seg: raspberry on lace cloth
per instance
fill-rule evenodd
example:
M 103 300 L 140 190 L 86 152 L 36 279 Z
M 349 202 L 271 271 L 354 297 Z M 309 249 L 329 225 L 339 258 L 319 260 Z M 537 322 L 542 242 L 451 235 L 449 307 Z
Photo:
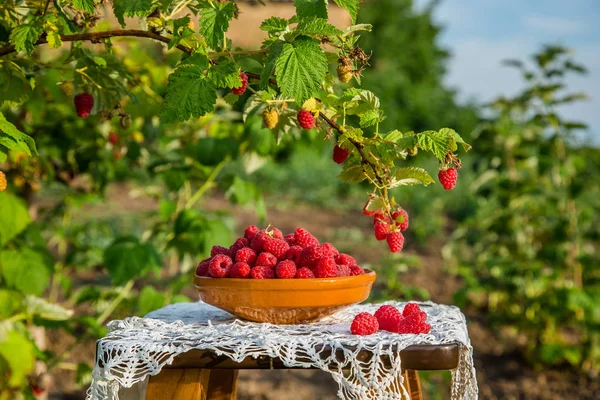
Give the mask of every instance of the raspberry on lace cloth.
M 243 321 L 223 311 L 201 302 L 174 304 L 153 312 L 143 318 L 133 317 L 110 322 L 108 335 L 97 342 L 97 353 L 92 382 L 87 395 L 88 400 L 119 400 L 120 388 L 129 388 L 160 372 L 163 366 L 171 364 L 176 356 L 193 349 L 214 351 L 218 355 L 224 355 L 238 363 L 246 358 L 264 356 L 281 359 L 287 368 L 316 368 L 330 373 L 339 386 L 338 395 L 340 399 L 372 400 L 377 399 L 399 399 L 410 398 L 404 388 L 399 388 L 397 377 L 401 374 L 400 350 L 412 345 L 459 343 L 459 365 L 452 373 L 452 399 L 477 399 L 478 392 L 471 345 L 464 316 L 457 307 L 425 302 L 419 304 L 427 314 L 431 329 L 430 334 L 395 334 L 384 331 L 368 336 L 352 336 L 349 329 L 353 317 L 360 312 L 374 313 L 381 304 L 365 304 L 352 306 L 316 323 L 299 325 L 276 325 Z M 366 361 L 357 360 L 356 355 L 365 349 L 375 356 Z M 401 309 L 406 303 L 386 302 Z M 383 363 L 381 357 L 389 358 L 388 363 Z M 322 351 L 325 347 L 336 351 Z

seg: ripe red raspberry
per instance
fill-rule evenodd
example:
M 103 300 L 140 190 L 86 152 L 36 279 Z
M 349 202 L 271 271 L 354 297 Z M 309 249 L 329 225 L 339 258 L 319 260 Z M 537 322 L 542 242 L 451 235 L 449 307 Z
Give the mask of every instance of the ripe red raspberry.
M 235 262 L 238 263 L 243 262 L 241 263 L 246 263 L 253 266 L 256 260 L 256 253 L 252 249 L 248 247 L 244 247 L 236 252 L 235 258 Z
M 281 279 L 293 279 L 296 275 L 297 269 L 296 265 L 293 261 L 289 260 L 285 260 L 278 263 L 275 269 L 276 276 Z
M 286 254 L 290 247 L 284 240 L 280 239 L 272 238 L 268 238 L 265 242 L 263 246 L 263 250 L 272 254 L 279 260 L 283 260 Z
M 390 227 L 388 223 L 378 221 L 374 223 L 374 232 L 375 236 L 378 241 L 385 240 L 390 232 Z
M 264 242 L 265 244 L 266 240 L 270 238 L 268 234 L 263 231 L 259 231 L 255 236 L 250 244 L 250 246 L 257 254 L 263 250 Z
M 430 333 L 431 326 L 429 323 L 425 322 L 424 321 L 421 325 L 420 323 L 420 331 L 419 333 L 427 334 Z
M 351 276 L 356 276 L 360 275 L 365 274 L 365 272 L 363 268 L 359 266 L 356 265 L 349 268 L 351 268 Z
M 333 258 L 327 258 L 323 257 L 318 261 L 314 270 L 315 277 L 320 278 L 329 278 L 337 276 L 337 266 Z
M 389 224 L 390 222 L 389 216 L 385 213 L 381 212 L 376 212 L 374 215 L 374 221 L 373 219 L 374 224 L 378 222 L 384 222 Z
M 249 242 L 253 242 L 252 241 L 258 232 L 260 232 L 260 230 L 257 226 L 253 225 L 250 225 L 245 229 L 244 236 Z
M 340 148 L 337 144 L 333 150 L 333 161 L 338 164 L 343 164 L 347 159 L 349 155 L 349 150 Z
M 221 254 L 229 256 L 230 254 L 230 250 L 222 246 L 213 246 L 211 250 L 211 257 L 213 257 L 219 254 Z
M 313 271 L 308 268 L 304 267 L 302 267 L 297 270 L 295 278 L 298 279 L 308 279 L 315 278 Z
M 301 228 L 297 228 L 294 233 L 294 236 L 296 244 L 303 248 L 306 248 L 313 245 L 319 245 L 319 241 L 309 232 Z
M 289 260 L 292 260 L 294 263 L 299 264 L 299 256 L 303 249 L 299 246 L 291 246 L 288 250 L 286 254 L 285 258 Z
M 237 252 L 241 249 L 250 245 L 246 238 L 242 237 L 237 239 L 231 247 L 230 245 L 229 252 L 229 256 L 233 259 L 234 259 Z
M 333 257 L 337 256 L 340 252 L 330 243 L 326 242 L 321 245 L 321 251 L 323 255 L 323 257 Z
M 271 237 L 283 240 L 284 238 L 283 233 L 278 228 L 272 227 L 269 231 Z
M 199 263 L 196 270 L 196 275 L 199 276 L 209 276 L 209 270 L 210 262 L 213 258 L 207 258 Z
M 397 224 L 401 231 L 405 231 L 408 228 L 409 224 L 409 217 L 407 212 L 404 209 L 400 209 L 392 213 L 392 220 Z
M 274 279 L 275 275 L 274 270 L 266 266 L 257 266 L 253 268 L 252 269 L 250 275 L 252 279 Z
M 271 268 L 275 268 L 275 267 L 277 263 L 277 257 L 276 257 L 272 254 L 267 252 L 263 252 L 259 254 L 258 255 L 255 264 L 257 266 L 265 266 Z
M 313 128 L 314 127 L 315 119 L 312 113 L 306 110 L 300 110 L 297 115 L 297 118 L 300 125 L 303 129 L 309 130 Z
M 231 278 L 248 278 L 250 275 L 251 269 L 250 265 L 244 262 L 237 262 L 232 266 L 229 274 Z
M 337 264 L 336 269 L 337 267 L 337 276 L 340 277 L 351 276 L 351 267 L 347 266 L 343 264 Z
M 293 233 L 292 233 L 285 236 L 284 239 L 290 246 L 292 246 L 296 245 L 295 238 Z
M 423 331 L 427 330 L 425 319 L 426 319 L 426 314 L 423 312 L 416 312 L 404 318 L 394 327 L 393 332 L 404 334 L 417 334 Z
M 456 184 L 458 176 L 457 170 L 454 168 L 450 168 L 443 170 L 438 171 L 438 178 L 440 182 L 445 190 L 450 190 L 454 188 Z
M 402 250 L 404 243 L 404 237 L 402 233 L 398 231 L 397 232 L 393 232 L 388 235 L 387 238 L 388 247 L 392 253 L 399 252 Z
M 421 311 L 421 310 L 418 304 L 413 302 L 411 302 L 406 304 L 402 312 L 403 317 L 408 317 L 408 316 Z
M 377 332 L 379 328 L 379 324 L 377 320 L 374 316 L 367 312 L 363 312 L 356 315 L 351 325 L 350 329 L 352 334 L 357 335 L 368 335 L 373 334 Z
M 82 118 L 87 118 L 91 113 L 91 111 L 94 105 L 94 98 L 92 94 L 84 92 L 79 94 L 74 97 L 74 103 L 76 110 L 77 115 Z
M 228 276 L 233 263 L 232 259 L 226 255 L 222 254 L 217 254 L 211 259 L 209 266 L 209 272 L 211 277 L 218 278 L 224 278 Z
M 321 249 L 319 245 L 314 245 L 303 249 L 299 256 L 298 265 L 302 267 L 307 267 L 311 269 L 315 267 L 317 263 L 322 257 L 322 253 Z
M 117 133 L 113 132 L 110 132 L 108 137 L 108 141 L 113 145 L 117 145 L 118 144 L 120 139 Z
M 346 265 L 352 267 L 352 266 L 356 266 L 357 264 L 356 260 L 351 256 L 347 254 L 341 253 L 337 255 L 334 258 L 337 264 L 341 264 Z
M 240 72 L 239 77 L 241 78 L 242 82 L 241 86 L 236 88 L 232 88 L 232 93 L 237 95 L 241 95 L 245 92 L 248 85 L 248 77 L 244 72 Z
M 376 311 L 374 315 L 378 319 L 380 329 L 381 329 L 393 332 L 396 328 L 399 323 L 403 318 L 402 314 L 400 312 L 396 307 L 389 305 L 383 305 Z

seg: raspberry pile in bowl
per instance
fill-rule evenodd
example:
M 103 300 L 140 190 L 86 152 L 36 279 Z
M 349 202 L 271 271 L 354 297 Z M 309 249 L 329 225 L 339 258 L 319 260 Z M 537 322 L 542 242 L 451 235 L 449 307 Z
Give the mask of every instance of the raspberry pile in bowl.
M 271 227 L 261 230 L 253 224 L 245 229 L 244 236 L 237 239 L 229 248 L 220 246 L 213 246 L 210 257 L 200 262 L 195 275 L 215 278 L 286 279 L 329 278 L 361 275 L 366 273 L 349 254 L 340 253 L 330 242 L 321 244 L 317 238 L 303 228 L 297 228 L 294 232 L 284 236 L 279 229 Z

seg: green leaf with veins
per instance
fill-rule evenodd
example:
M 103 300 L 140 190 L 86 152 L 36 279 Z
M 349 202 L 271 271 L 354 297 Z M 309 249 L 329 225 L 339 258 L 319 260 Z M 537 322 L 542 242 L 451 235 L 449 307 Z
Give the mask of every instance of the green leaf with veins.
M 21 248 L 20 251 L 12 250 L 6 250 L 0 253 L 0 265 L 2 265 L 1 273 L 3 280 L 9 288 L 15 289 L 25 294 L 41 295 L 45 290 L 49 283 L 50 277 L 50 271 L 47 264 L 47 261 L 42 254 L 31 249 L 27 248 Z
M 11 44 L 15 45 L 15 49 L 20 52 L 23 51 L 30 55 L 33 53 L 35 47 L 34 45 L 37 41 L 42 33 L 42 29 L 41 25 L 36 20 L 29 24 L 25 24 L 15 27 L 12 31 L 9 39 Z
M 439 130 L 440 135 L 441 134 L 446 135 L 451 138 L 451 140 L 454 144 L 450 150 L 452 151 L 456 151 L 457 149 L 457 144 L 461 144 L 463 147 L 465 151 L 469 151 L 471 149 L 471 145 L 470 145 L 464 141 L 464 140 L 457 132 L 450 128 L 443 128 Z
M 89 14 L 93 14 L 95 10 L 95 0 L 73 0 L 73 8 L 84 12 Z M 114 0 L 114 3 L 121 2 L 127 3 L 130 2 L 134 2 L 137 0 Z
M 233 88 L 240 87 L 242 83 L 238 66 L 234 62 L 226 60 L 218 64 L 210 67 L 208 71 L 208 77 L 214 82 L 217 87 L 222 88 Z
M 193 36 L 194 36 L 195 32 L 189 28 L 190 18 L 191 17 L 187 16 L 182 18 L 173 20 L 173 34 L 169 43 L 168 48 L 170 49 L 177 46 L 184 40 Z
M 28 226 L 31 221 L 26 205 L 21 199 L 9 192 L 2 192 L 0 195 L 0 217 L 0 248 L 2 247 L 19 234 Z
M 289 23 L 287 19 L 282 18 L 278 17 L 270 17 L 263 21 L 260 27 L 260 29 L 267 32 L 271 34 L 280 32 L 285 31 Z
M 309 36 L 316 37 L 331 36 L 340 35 L 344 32 L 329 23 L 326 19 L 315 17 L 311 17 L 309 18 L 305 18 L 301 20 L 296 29 L 296 32 Z
M 310 17 L 317 17 L 321 18 L 326 19 L 328 18 L 327 7 L 327 0 L 295 0 L 294 3 L 297 13 L 296 11 L 297 16 L 301 18 Z
M 358 165 L 354 164 L 346 163 L 343 170 L 337 177 L 344 182 L 349 183 L 358 183 L 362 181 L 366 178 L 362 165 L 358 164 Z
M 124 27 L 126 25 L 123 17 L 132 17 L 137 16 L 142 17 L 148 15 L 152 10 L 152 0 L 113 0 L 113 7 L 114 13 L 120 25 Z M 79 0 L 82 1 L 94 1 L 92 0 Z
M 23 152 L 30 156 L 38 153 L 33 138 L 19 131 L 13 124 L 6 120 L 6 119 L 0 111 L 0 145 L 12 150 Z
M 405 167 L 396 169 L 394 177 L 394 181 L 391 186 L 393 187 L 411 185 L 421 184 L 425 186 L 435 182 L 428 173 L 427 171 L 422 168 L 416 167 Z
M 289 98 L 294 98 L 298 104 L 302 104 L 306 100 L 312 97 L 320 88 L 328 69 L 327 59 L 319 44 L 319 42 L 305 36 L 300 36 L 292 43 L 285 43 L 275 66 L 277 78 L 283 95 Z
M 209 66 L 209 61 L 206 56 L 199 54 L 195 54 L 182 61 L 175 71 L 169 76 L 165 99 L 160 116 L 163 122 L 185 121 L 192 117 L 198 118 L 213 110 L 217 97 L 216 90 L 217 88 L 213 80 L 207 77 L 206 72 Z
M 446 152 L 451 149 L 451 137 L 446 133 L 442 133 L 434 131 L 425 131 L 417 135 L 417 142 L 419 147 L 424 150 L 432 152 L 437 159 L 443 162 L 445 159 Z
M 224 33 L 228 30 L 229 24 L 234 15 L 236 9 L 235 3 L 231 2 L 219 3 L 221 2 L 216 2 L 213 7 L 205 8 L 201 10 L 199 22 L 201 35 L 203 36 L 210 47 L 217 50 L 224 46 Z
M 269 51 L 265 65 L 260 77 L 260 88 L 265 89 L 268 87 L 270 78 L 273 73 L 275 69 L 275 65 L 283 50 L 284 45 L 284 41 L 277 41 L 271 45 Z
M 334 0 L 335 3 L 339 6 L 347 10 L 347 11 L 350 15 L 352 20 L 352 23 L 355 23 L 357 18 L 360 0 Z

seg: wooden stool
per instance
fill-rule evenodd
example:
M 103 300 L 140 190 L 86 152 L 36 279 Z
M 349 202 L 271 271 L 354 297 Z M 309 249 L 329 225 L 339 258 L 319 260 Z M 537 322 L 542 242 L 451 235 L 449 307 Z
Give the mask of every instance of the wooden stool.
M 192 350 L 176 357 L 171 365 L 165 366 L 159 374 L 150 378 L 147 391 L 146 400 L 232 400 L 236 398 L 237 386 L 237 377 L 239 369 L 288 369 L 280 359 L 264 357 L 244 359 L 241 363 L 237 363 L 225 356 L 217 356 L 214 352 L 199 350 Z M 411 400 L 421 400 L 422 396 L 420 383 L 417 370 L 452 370 L 458 366 L 459 354 L 459 344 L 446 344 L 444 345 L 422 345 L 410 346 L 400 352 L 403 368 L 404 386 L 411 396 Z M 357 356 L 358 360 L 365 361 L 373 357 L 371 353 L 362 350 Z M 390 367 L 387 357 L 381 360 Z

